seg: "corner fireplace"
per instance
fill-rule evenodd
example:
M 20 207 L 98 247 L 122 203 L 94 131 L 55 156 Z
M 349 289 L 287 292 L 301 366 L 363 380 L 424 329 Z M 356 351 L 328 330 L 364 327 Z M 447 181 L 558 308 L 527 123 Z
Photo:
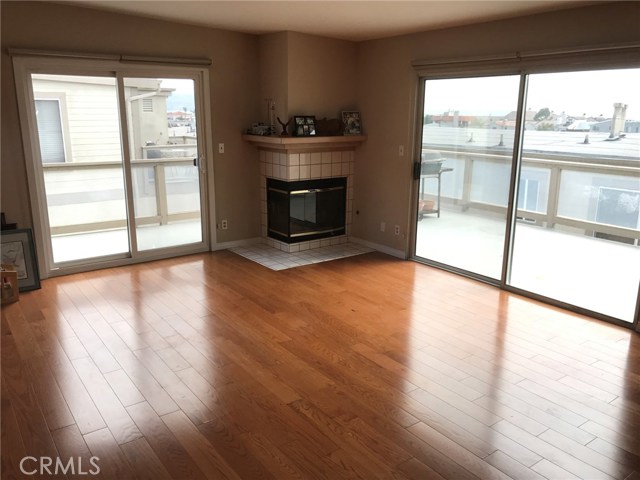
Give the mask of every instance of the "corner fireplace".
M 341 235 L 345 235 L 347 188 L 347 177 L 342 177 L 298 181 L 284 181 L 271 178 L 267 178 L 267 223 L 269 237 L 289 244 Z

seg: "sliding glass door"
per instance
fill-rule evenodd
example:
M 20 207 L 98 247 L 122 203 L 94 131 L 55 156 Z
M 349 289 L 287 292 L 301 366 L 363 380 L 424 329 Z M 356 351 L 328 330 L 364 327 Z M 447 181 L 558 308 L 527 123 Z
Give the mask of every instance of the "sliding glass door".
M 39 148 L 38 169 L 42 177 L 42 193 L 46 201 L 46 210 L 52 254 L 52 263 L 58 264 L 92 258 L 130 254 L 122 151 L 120 145 L 121 130 L 119 121 L 117 83 L 114 77 L 68 75 L 32 74 L 31 78 Z
M 201 191 L 194 83 L 192 79 L 141 78 L 124 78 L 126 110 L 136 229 L 137 248 L 141 251 L 202 242 Z
M 513 241 L 513 252 L 509 282 L 512 286 L 626 321 L 633 322 L 640 279 L 640 101 L 640 69 L 533 74 L 528 79 L 527 110 L 531 117 L 523 134 L 523 148 L 518 211 Z
M 204 70 L 178 67 L 136 67 L 136 71 L 114 64 L 88 61 L 22 58 L 14 62 L 19 86 L 21 115 L 24 120 L 25 150 L 31 161 L 28 169 L 40 249 L 47 271 L 75 269 L 154 256 L 168 256 L 207 250 L 205 158 L 206 145 L 199 134 L 204 124 L 203 92 L 207 74 Z
M 416 172 L 418 184 L 417 232 L 415 250 L 416 256 L 498 281 L 501 277 L 506 228 L 507 208 L 514 147 L 514 135 L 520 75 L 500 76 L 427 80 L 424 86 L 425 99 L 422 132 L 420 172 Z
M 421 156 L 414 169 L 417 197 L 414 213 L 416 218 L 415 257 L 422 261 L 570 307 L 594 313 L 614 321 L 634 322 L 640 282 L 640 121 L 640 69 L 601 70 L 502 76 L 432 79 L 423 80 L 424 93 Z

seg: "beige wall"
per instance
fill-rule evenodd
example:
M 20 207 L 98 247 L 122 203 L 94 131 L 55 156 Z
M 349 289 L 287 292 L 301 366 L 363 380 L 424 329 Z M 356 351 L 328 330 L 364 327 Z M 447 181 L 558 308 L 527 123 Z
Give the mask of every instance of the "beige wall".
M 288 115 L 314 115 L 318 118 L 339 118 L 341 111 L 355 108 L 357 92 L 357 43 L 289 32 L 288 85 Z
M 292 32 L 282 32 L 260 36 L 259 42 L 261 110 L 260 121 L 268 122 L 264 98 L 270 97 L 275 99 L 277 115 L 285 122 L 295 115 L 314 115 L 318 118 L 339 118 L 341 111 L 356 108 L 357 86 L 356 82 L 357 52 L 357 43 Z
M 1 60 L 1 122 L 1 160 L 2 180 L 1 205 L 9 221 L 17 221 L 20 227 L 31 226 L 31 218 L 11 59 L 5 48 L 14 48 L 174 57 L 204 57 L 212 59 L 213 65 L 210 70 L 210 91 L 213 122 L 213 144 L 225 142 L 225 154 L 219 155 L 216 148 L 213 163 L 215 174 L 215 207 L 218 219 L 228 218 L 229 230 L 218 232 L 218 241 L 223 242 L 258 237 L 260 233 L 259 200 L 259 169 L 256 149 L 241 140 L 241 132 L 258 118 L 261 103 L 258 96 L 258 40 L 255 36 L 178 24 L 57 4 L 30 2 L 1 2 L 2 55 Z
M 288 111 L 288 34 L 283 32 L 259 36 L 259 49 L 260 95 L 260 113 L 256 121 L 261 121 L 268 125 L 270 120 L 267 110 L 266 98 L 273 98 L 276 104 L 276 114 L 283 122 L 287 123 Z M 279 133 L 281 128 L 276 124 Z
M 360 212 L 353 218 L 353 233 L 357 237 L 398 250 L 408 251 L 407 231 L 409 227 L 412 148 L 416 100 L 417 78 L 411 67 L 411 61 L 422 59 L 462 58 L 515 52 L 640 41 L 640 2 L 611 2 L 605 4 L 507 20 L 448 29 L 361 43 L 358 49 L 358 105 L 361 110 L 368 139 L 356 153 L 355 192 L 355 210 Z M 405 157 L 398 157 L 399 144 L 407 145 Z M 395 236 L 393 230 L 395 223 L 401 226 L 402 236 Z M 380 231 L 380 221 L 387 223 L 386 233 Z

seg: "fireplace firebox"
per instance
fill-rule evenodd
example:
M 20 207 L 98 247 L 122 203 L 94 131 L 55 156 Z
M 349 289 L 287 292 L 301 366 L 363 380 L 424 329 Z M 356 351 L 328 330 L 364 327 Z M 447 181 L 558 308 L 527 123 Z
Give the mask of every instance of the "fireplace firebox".
M 267 178 L 267 192 L 268 236 L 289 244 L 341 235 L 345 235 L 346 201 L 347 177 L 332 178 L 288 182 L 275 179 Z

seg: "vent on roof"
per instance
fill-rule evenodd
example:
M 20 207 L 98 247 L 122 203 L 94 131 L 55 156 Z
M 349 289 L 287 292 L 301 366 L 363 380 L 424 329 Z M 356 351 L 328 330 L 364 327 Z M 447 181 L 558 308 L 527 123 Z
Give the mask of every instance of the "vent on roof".
M 142 101 L 142 106 L 143 112 L 153 112 L 153 99 L 151 98 L 143 98 Z

